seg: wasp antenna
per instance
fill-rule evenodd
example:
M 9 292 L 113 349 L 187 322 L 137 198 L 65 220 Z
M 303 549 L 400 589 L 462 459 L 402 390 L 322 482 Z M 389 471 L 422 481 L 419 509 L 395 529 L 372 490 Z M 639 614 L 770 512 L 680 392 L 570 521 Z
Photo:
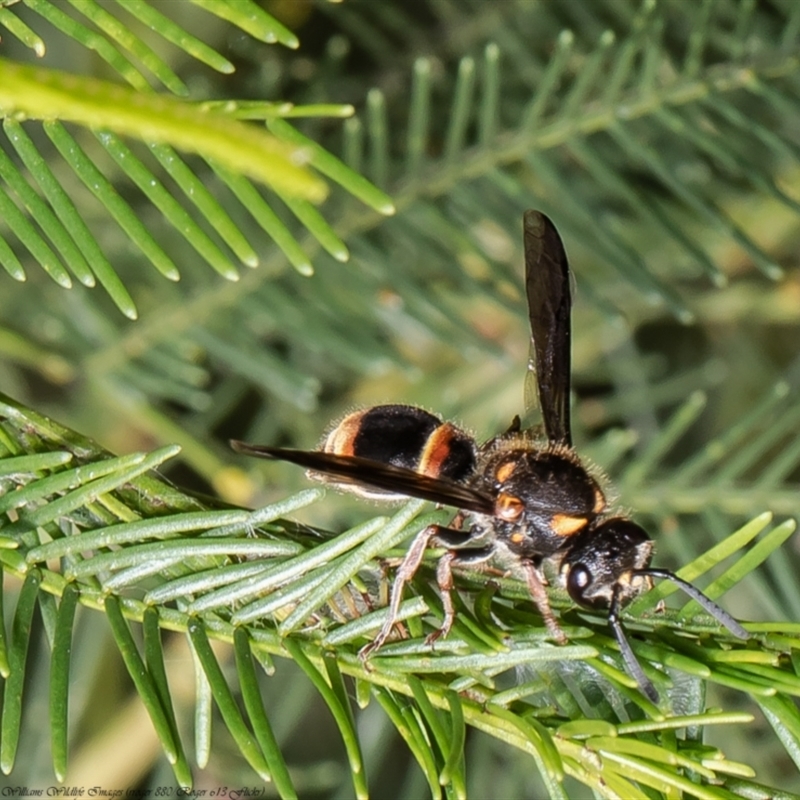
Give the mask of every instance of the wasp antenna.
M 643 694 L 652 702 L 656 704 L 659 702 L 659 694 L 652 682 L 647 678 L 629 643 L 619 617 L 620 607 L 620 586 L 616 585 L 614 589 L 609 609 L 608 622 L 613 632 L 620 649 L 627 672 L 637 683 Z
M 649 569 L 637 570 L 637 574 L 670 580 L 705 609 L 714 618 L 734 635 L 745 640 L 750 638 L 749 632 L 727 612 L 692 584 L 680 578 L 672 572 L 668 570 L 647 568 Z

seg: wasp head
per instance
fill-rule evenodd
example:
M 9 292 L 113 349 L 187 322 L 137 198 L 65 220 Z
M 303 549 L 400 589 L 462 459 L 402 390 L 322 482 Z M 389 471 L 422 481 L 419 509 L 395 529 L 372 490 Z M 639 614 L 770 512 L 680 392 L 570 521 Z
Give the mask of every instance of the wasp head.
M 645 531 L 635 523 L 625 518 L 614 518 L 587 529 L 575 539 L 561 566 L 561 571 L 567 591 L 576 604 L 592 608 L 609 608 L 616 593 L 619 604 L 625 604 L 651 585 L 650 579 L 639 572 L 648 567 L 652 555 L 653 543 Z

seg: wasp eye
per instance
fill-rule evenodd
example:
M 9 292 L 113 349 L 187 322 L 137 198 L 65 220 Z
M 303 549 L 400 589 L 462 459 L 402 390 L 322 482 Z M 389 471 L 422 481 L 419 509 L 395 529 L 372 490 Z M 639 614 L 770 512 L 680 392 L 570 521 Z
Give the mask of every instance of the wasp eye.
M 580 563 L 570 568 L 567 578 L 566 584 L 567 592 L 573 600 L 578 603 L 585 603 L 584 594 L 586 590 L 593 582 L 593 577 L 591 571 L 583 564 Z
M 518 497 L 505 493 L 501 493 L 498 497 L 496 503 L 495 512 L 497 516 L 506 521 L 514 521 L 520 517 L 524 510 L 524 504 Z

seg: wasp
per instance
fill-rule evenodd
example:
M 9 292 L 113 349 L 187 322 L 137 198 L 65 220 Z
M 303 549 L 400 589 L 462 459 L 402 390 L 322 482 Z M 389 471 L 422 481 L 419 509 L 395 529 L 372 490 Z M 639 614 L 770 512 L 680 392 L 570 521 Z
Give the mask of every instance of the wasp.
M 624 605 L 652 586 L 655 578 L 673 581 L 734 635 L 745 640 L 750 634 L 726 612 L 695 587 L 667 570 L 650 568 L 654 543 L 639 524 L 613 510 L 601 485 L 573 448 L 570 418 L 571 349 L 571 311 L 570 270 L 564 246 L 553 222 L 541 212 L 530 210 L 523 215 L 526 296 L 531 332 L 530 370 L 534 373 L 544 433 L 523 429 L 517 416 L 507 431 L 481 445 L 456 426 L 420 408 L 406 405 L 381 405 L 349 414 L 330 432 L 319 451 L 304 451 L 232 442 L 234 450 L 249 455 L 292 462 L 308 469 L 308 476 L 375 499 L 420 498 L 459 510 L 450 526 L 430 525 L 417 534 L 399 567 L 391 591 L 389 614 L 380 632 L 360 653 L 363 660 L 383 645 L 396 624 L 405 585 L 412 579 L 430 545 L 445 549 L 435 569 L 444 607 L 443 626 L 428 637 L 430 643 L 449 632 L 455 619 L 453 568 L 489 563 L 522 576 L 552 638 L 561 645 L 567 640 L 551 609 L 546 589 L 545 564 L 578 607 L 605 610 L 626 668 L 647 697 L 657 703 L 659 695 L 634 655 L 619 618 Z

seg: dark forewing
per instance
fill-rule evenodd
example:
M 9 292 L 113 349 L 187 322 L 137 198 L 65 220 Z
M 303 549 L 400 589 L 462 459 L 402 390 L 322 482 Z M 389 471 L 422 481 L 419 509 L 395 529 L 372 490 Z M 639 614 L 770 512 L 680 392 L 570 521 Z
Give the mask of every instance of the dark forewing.
M 291 462 L 310 470 L 330 476 L 341 482 L 362 485 L 393 493 L 432 501 L 464 510 L 485 514 L 494 514 L 494 500 L 488 495 L 451 480 L 425 476 L 412 470 L 354 456 L 345 456 L 316 451 L 306 451 L 254 445 L 232 439 L 230 443 L 234 450 L 247 455 Z
M 531 328 L 533 356 L 531 368 L 535 368 L 539 402 L 546 434 L 549 442 L 571 445 L 570 408 L 570 325 L 571 303 L 568 262 L 562 241 L 552 221 L 539 211 L 529 210 L 524 213 L 524 242 L 526 273 L 526 289 Z

